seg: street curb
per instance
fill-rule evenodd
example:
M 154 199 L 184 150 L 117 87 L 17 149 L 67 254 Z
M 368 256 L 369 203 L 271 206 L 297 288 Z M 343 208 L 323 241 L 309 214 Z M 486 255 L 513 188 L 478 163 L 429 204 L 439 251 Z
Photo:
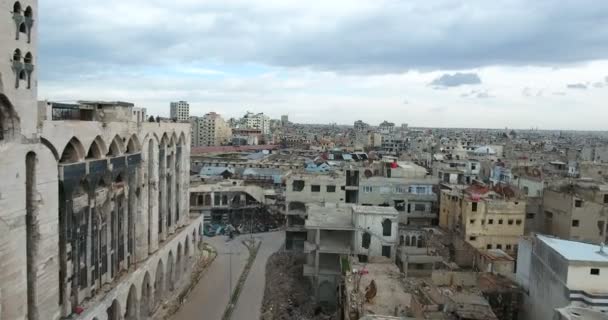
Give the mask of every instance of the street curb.
M 230 319 L 240 295 L 242 289 L 248 276 L 250 270 L 257 256 L 262 240 L 253 245 L 247 243 L 246 241 L 242 241 L 243 245 L 244 245 L 248 248 L 250 255 L 246 264 L 240 276 L 237 284 L 232 294 L 227 306 L 221 319 L 224 320 L 228 320 Z

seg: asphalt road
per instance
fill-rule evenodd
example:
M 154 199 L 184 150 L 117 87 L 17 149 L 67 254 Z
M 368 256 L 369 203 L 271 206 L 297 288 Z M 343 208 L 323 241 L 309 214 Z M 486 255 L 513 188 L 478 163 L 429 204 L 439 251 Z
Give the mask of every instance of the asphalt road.
M 260 318 L 260 314 L 265 285 L 265 269 L 266 263 L 270 255 L 279 250 L 284 243 L 284 237 L 285 233 L 282 231 L 269 233 L 253 235 L 257 238 L 261 239 L 262 243 L 256 259 L 253 264 L 241 293 L 235 309 L 230 320 L 256 320 Z
M 230 274 L 232 274 L 232 289 L 234 288 L 249 256 L 248 250 L 241 242 L 245 236 L 240 236 L 227 242 L 227 236 L 216 236 L 218 237 L 206 238 L 203 240 L 208 242 L 217 250 L 218 254 L 216 258 L 190 294 L 187 301 L 181 307 L 177 313 L 172 316 L 171 320 L 217 320 L 221 319 L 225 308 L 229 300 L 230 278 Z
M 170 320 L 220 320 L 229 300 L 230 274 L 230 257 L 232 257 L 232 290 L 236 284 L 249 256 L 247 248 L 240 242 L 251 235 L 242 235 L 226 243 L 227 237 L 221 236 L 204 239 L 218 251 L 218 256 L 192 291 L 188 299 Z M 232 320 L 246 320 L 259 319 L 265 284 L 265 267 L 268 257 L 273 253 L 279 250 L 284 242 L 284 231 L 270 233 L 254 234 L 254 237 L 262 241 L 260 249 L 247 278 L 232 316 Z

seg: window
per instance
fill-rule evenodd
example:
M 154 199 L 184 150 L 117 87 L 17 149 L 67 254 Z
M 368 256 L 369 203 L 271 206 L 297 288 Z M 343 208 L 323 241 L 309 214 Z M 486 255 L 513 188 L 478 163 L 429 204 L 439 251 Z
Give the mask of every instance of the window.
M 397 186 L 395 189 L 395 193 L 407 193 L 408 189 L 407 187 L 401 186 Z
M 572 226 L 574 227 L 578 227 L 579 225 L 579 220 L 572 220 Z
M 385 219 L 382 223 L 383 232 L 383 236 L 391 236 L 392 223 L 391 222 L 389 219 Z
M 502 245 L 501 244 L 497 244 L 496 247 L 498 249 L 502 249 Z
M 553 215 L 553 213 L 549 211 L 545 211 L 545 217 L 549 219 L 552 219 Z
M 473 212 L 477 212 L 477 204 L 478 206 L 477 202 L 473 202 L 472 205 L 472 210 Z
M 511 219 L 508 220 L 508 225 L 512 225 L 514 221 Z
M 516 225 L 521 225 L 522 221 L 521 219 L 517 219 L 516 221 Z
M 535 215 L 534 213 L 527 213 L 526 216 L 527 219 L 534 219 Z
M 418 211 L 422 212 L 426 211 L 426 206 L 425 204 L 417 203 L 415 204 L 414 205 L 414 211 Z
M 326 187 L 326 191 L 329 193 L 335 193 L 336 191 L 336 186 L 334 185 L 329 185 Z
M 499 219 L 498 222 L 498 224 L 503 224 L 503 219 Z
M 470 236 L 469 239 L 471 241 L 475 241 L 476 240 L 476 236 Z
M 320 192 L 320 185 L 311 185 L 311 192 Z
M 470 219 L 469 223 L 470 221 L 470 224 L 475 224 L 475 219 Z
M 582 200 L 578 199 L 576 199 L 575 202 L 575 207 L 579 208 L 582 207 Z
M 384 256 L 390 258 L 391 256 L 391 247 L 389 246 L 382 246 L 382 256 Z
M 511 250 L 512 248 L 513 247 L 509 244 L 506 245 L 506 250 Z
M 293 189 L 291 190 L 298 192 L 302 191 L 304 189 L 305 183 L 303 180 L 294 180 L 292 185 Z
M 485 225 L 485 219 L 481 219 L 480 223 L 481 221 L 481 225 Z
M 493 219 L 488 219 L 488 224 L 493 224 Z
M 492 249 L 492 244 L 487 244 L 486 247 L 488 249 Z
M 604 194 L 603 201 L 605 204 L 608 204 L 608 194 Z
M 599 268 L 591 268 L 590 270 L 590 274 L 593 275 L 600 275 L 600 271 Z
M 426 194 L 426 187 L 416 187 L 416 193 L 419 194 Z
M 369 233 L 365 232 L 366 233 L 363 233 L 361 241 L 361 246 L 366 249 L 369 249 L 371 241 L 371 236 Z
M 373 187 L 371 186 L 365 186 L 364 185 L 363 190 L 365 193 L 369 193 L 373 192 Z

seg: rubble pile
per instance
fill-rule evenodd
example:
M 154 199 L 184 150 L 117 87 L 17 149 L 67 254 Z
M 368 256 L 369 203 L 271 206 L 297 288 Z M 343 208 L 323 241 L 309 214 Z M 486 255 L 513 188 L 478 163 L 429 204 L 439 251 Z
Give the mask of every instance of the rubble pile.
M 302 273 L 302 266 L 306 261 L 305 255 L 301 254 L 286 252 L 278 252 L 269 257 L 266 267 L 266 281 L 261 313 L 261 320 L 285 320 L 289 319 L 300 320 L 329 320 L 338 319 L 338 315 L 328 315 L 324 314 L 322 308 L 316 304 L 312 298 L 312 289 L 308 279 L 305 278 Z

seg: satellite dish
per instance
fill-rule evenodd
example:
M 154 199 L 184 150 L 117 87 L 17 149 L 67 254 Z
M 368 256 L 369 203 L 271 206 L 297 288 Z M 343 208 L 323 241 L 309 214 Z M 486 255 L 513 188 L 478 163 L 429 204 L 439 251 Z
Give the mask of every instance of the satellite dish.
M 367 169 L 366 169 L 364 173 L 367 178 L 371 178 L 369 177 L 373 176 L 373 172 L 371 170 Z

